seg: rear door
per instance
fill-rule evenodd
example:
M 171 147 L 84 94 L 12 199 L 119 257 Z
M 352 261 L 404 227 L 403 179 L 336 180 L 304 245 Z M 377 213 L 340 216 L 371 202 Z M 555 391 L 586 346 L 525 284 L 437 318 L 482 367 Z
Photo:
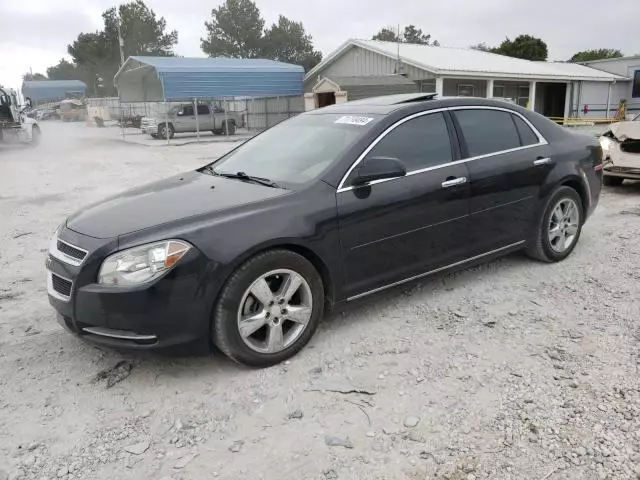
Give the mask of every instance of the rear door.
M 199 128 L 200 131 L 209 131 L 213 130 L 213 126 L 212 117 L 209 105 L 198 104 L 197 108 Z
M 352 298 L 369 291 L 381 288 L 457 261 L 466 256 L 469 191 L 467 166 L 458 160 L 457 144 L 452 144 L 453 127 L 446 112 L 422 112 L 402 120 L 380 137 L 365 151 L 364 158 L 381 156 L 397 158 L 404 164 L 408 172 L 405 177 L 377 181 L 363 186 L 354 186 L 350 183 L 357 173 L 357 162 L 338 190 L 337 201 L 347 296 Z
M 454 107 L 452 111 L 460 138 L 462 151 L 468 167 L 470 176 L 470 201 L 469 240 L 472 256 L 511 245 L 530 238 L 536 221 L 534 217 L 542 186 L 553 167 L 553 159 L 549 157 L 549 145 L 525 118 L 516 112 L 495 107 Z

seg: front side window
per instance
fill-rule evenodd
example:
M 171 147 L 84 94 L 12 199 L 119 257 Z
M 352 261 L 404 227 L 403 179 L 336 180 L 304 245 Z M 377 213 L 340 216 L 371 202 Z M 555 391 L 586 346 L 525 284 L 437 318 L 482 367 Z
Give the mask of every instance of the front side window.
M 640 70 L 636 70 L 634 73 L 633 79 L 632 92 L 632 98 L 636 98 L 640 97 Z
M 198 105 L 197 107 L 197 111 L 198 115 L 209 115 L 209 107 L 206 105 Z
M 389 133 L 369 152 L 365 158 L 377 157 L 381 156 L 397 158 L 402 162 L 408 172 L 447 163 L 452 161 L 452 150 L 446 123 L 442 113 L 438 112 L 417 117 L 400 125 Z
M 188 106 L 184 106 L 182 109 L 182 115 L 185 116 L 192 116 L 194 115 L 194 111 L 193 106 L 189 105 Z
M 467 148 L 468 157 L 472 157 L 489 154 L 520 147 L 520 139 L 514 122 L 510 113 L 505 111 L 485 109 L 465 109 L 454 112 Z

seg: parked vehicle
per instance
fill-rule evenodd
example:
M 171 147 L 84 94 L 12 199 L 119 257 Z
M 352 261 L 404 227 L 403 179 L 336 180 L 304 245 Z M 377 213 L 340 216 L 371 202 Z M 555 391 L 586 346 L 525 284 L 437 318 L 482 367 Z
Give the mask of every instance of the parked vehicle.
M 87 118 L 87 109 L 85 104 L 81 100 L 75 99 L 67 99 L 60 102 L 59 114 L 64 122 L 72 122 L 85 121 Z
M 609 129 L 600 137 L 600 143 L 603 150 L 605 159 L 603 183 L 608 186 L 620 186 L 625 179 L 640 180 L 640 115 L 637 115 L 633 120 L 616 123 L 611 125 Z
M 211 164 L 116 196 L 82 210 L 68 218 L 54 234 L 48 259 L 48 292 L 61 324 L 87 341 L 105 345 L 149 349 L 185 344 L 209 346 L 210 341 L 238 363 L 261 367 L 276 364 L 295 354 L 310 340 L 326 308 L 443 271 L 462 268 L 522 249 L 544 263 L 564 260 L 576 246 L 584 223 L 598 203 L 602 181 L 602 150 L 594 137 L 572 132 L 531 111 L 504 102 L 473 98 L 433 99 L 433 95 L 411 94 L 366 99 L 307 112 L 281 123 L 240 146 Z
M 157 117 L 143 117 L 141 123 L 142 132 L 148 134 L 155 138 L 171 138 L 177 133 L 196 132 L 199 128 L 200 132 L 211 131 L 215 134 L 222 134 L 235 135 L 237 127 L 242 126 L 242 117 L 239 113 L 227 112 L 221 107 L 205 104 L 198 104 L 196 112 L 193 104 L 189 103 L 173 107 L 169 110 L 167 118 Z
M 0 143 L 12 144 L 21 143 L 35 145 L 39 144 L 41 137 L 41 132 L 37 120 L 26 115 L 26 111 L 31 108 L 31 101 L 27 97 L 27 105 L 19 108 L 16 92 L 10 89 L 4 88 L 0 85 Z

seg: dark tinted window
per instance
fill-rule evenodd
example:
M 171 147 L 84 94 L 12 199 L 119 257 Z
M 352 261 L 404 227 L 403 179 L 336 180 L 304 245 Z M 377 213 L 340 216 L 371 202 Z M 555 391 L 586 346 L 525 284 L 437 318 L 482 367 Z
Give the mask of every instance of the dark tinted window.
M 184 116 L 192 116 L 194 115 L 194 111 L 193 106 L 190 105 L 182 107 L 182 111 Z
M 640 97 L 640 70 L 636 70 L 634 73 L 633 77 L 632 92 L 632 98 L 636 98 Z
M 539 139 L 530 127 L 526 123 L 522 118 L 517 115 L 513 115 L 513 120 L 514 120 L 523 146 L 531 145 L 539 143 Z
M 209 115 L 209 107 L 206 105 L 198 105 L 197 107 L 197 111 L 198 115 Z
M 418 117 L 408 121 L 395 128 L 387 135 L 368 153 L 367 157 L 385 156 L 397 158 L 402 161 L 408 171 L 416 170 L 438 165 L 452 161 L 451 146 L 445 120 L 442 113 L 435 113 Z
M 454 113 L 459 123 L 468 151 L 468 156 L 472 157 L 520 147 L 520 140 L 514 123 L 509 112 L 495 110 L 475 109 L 454 111 Z

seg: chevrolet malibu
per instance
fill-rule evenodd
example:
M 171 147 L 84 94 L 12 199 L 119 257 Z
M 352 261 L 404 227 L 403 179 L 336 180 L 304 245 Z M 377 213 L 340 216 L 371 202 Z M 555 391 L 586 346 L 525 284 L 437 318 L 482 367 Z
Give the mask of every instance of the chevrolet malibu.
M 155 350 L 179 345 L 217 347 L 240 364 L 258 367 L 273 365 L 295 354 L 311 339 L 326 309 L 435 273 L 461 268 L 521 249 L 544 263 L 564 260 L 576 246 L 583 225 L 598 203 L 602 181 L 602 150 L 595 138 L 574 133 L 527 109 L 495 100 L 464 98 L 433 99 L 433 95 L 415 94 L 366 99 L 304 113 L 269 129 L 209 165 L 116 196 L 80 210 L 63 223 L 53 236 L 47 261 L 49 299 L 62 325 L 87 341 L 108 346 Z

